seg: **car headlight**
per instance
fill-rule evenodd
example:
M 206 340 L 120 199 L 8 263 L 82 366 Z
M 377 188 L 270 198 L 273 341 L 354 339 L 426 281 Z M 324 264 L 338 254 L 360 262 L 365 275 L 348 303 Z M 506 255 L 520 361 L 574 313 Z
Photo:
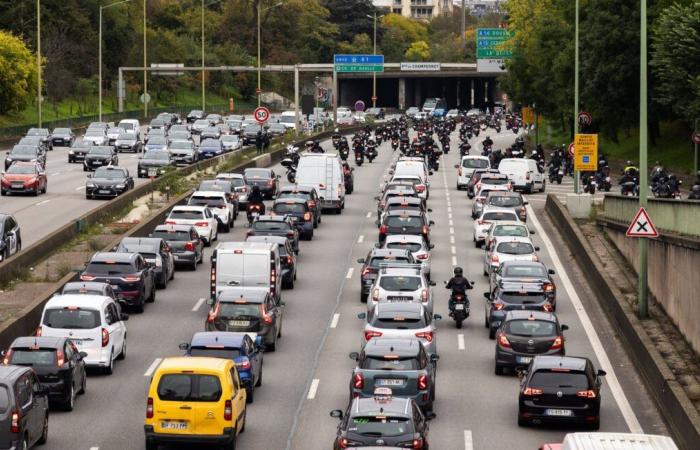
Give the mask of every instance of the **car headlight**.
M 121 189 L 125 188 L 125 184 L 117 184 L 116 187 L 117 189 Z
M 93 183 L 87 183 L 86 186 L 88 188 L 95 188 L 95 184 Z
M 28 162 L 36 162 L 37 160 L 35 157 L 34 159 L 32 159 Z
M 74 151 L 73 150 L 69 150 L 69 154 L 74 154 Z
M 9 156 L 7 158 L 6 156 L 6 161 L 10 162 L 13 161 L 13 158 Z

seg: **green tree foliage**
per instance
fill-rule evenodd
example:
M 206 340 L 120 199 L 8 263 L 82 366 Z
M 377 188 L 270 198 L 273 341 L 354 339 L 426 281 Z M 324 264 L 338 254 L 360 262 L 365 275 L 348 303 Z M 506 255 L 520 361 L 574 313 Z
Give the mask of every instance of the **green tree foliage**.
M 373 41 L 368 35 L 363 33 L 364 34 L 359 34 L 354 37 L 351 43 L 342 42 L 338 44 L 338 51 L 341 53 L 354 54 L 352 53 L 363 54 L 372 54 L 373 50 Z
M 36 95 L 37 75 L 36 59 L 21 39 L 9 33 L 0 31 L 0 114 L 4 114 L 17 112 L 25 108 Z
M 405 55 L 406 60 L 411 61 L 426 61 L 430 60 L 431 56 L 430 51 L 430 47 L 428 43 L 424 41 L 417 41 L 412 43 L 410 47 L 406 50 Z
M 387 62 L 398 62 L 402 61 L 406 52 L 413 42 L 428 39 L 427 27 L 425 23 L 409 19 L 397 14 L 387 14 L 381 20 L 381 25 L 383 29 L 382 38 L 379 44 Z
M 352 42 L 355 36 L 359 34 L 373 35 L 374 27 L 374 22 L 373 18 L 367 18 L 378 12 L 370 0 L 322 0 L 321 5 L 327 9 L 330 13 L 328 20 L 337 26 L 339 31 L 338 40 L 345 42 Z M 381 38 L 381 28 L 378 26 L 378 42 Z

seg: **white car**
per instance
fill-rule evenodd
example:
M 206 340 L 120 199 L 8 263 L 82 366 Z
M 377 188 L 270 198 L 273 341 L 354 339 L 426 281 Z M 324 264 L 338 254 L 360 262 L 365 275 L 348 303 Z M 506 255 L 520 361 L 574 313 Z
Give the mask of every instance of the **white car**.
M 84 135 L 83 140 L 91 143 L 96 146 L 102 146 L 107 144 L 107 138 L 106 131 L 101 129 L 88 129 Z
M 498 169 L 500 173 L 505 174 L 510 178 L 514 189 L 522 190 L 529 194 L 536 190 L 544 192 L 546 185 L 544 170 L 532 159 L 518 158 L 505 158 L 500 161 Z
M 467 117 L 478 117 L 481 113 L 481 111 L 480 110 L 476 108 L 473 108 L 469 110 L 468 111 L 466 114 Z
M 518 221 L 519 219 L 517 214 L 511 209 L 507 208 L 489 207 L 491 206 L 485 208 L 477 220 L 473 220 L 473 241 L 476 248 L 481 247 L 485 240 L 489 228 L 493 222 L 504 221 Z
M 194 226 L 200 238 L 202 238 L 206 246 L 210 246 L 213 241 L 218 239 L 218 222 L 216 218 L 207 206 L 176 206 L 170 212 L 165 222 L 166 225 L 189 225 Z
M 122 359 L 126 356 L 127 340 L 127 329 L 124 322 L 128 319 L 128 315 L 122 313 L 119 304 L 112 298 L 100 295 L 91 295 L 70 294 L 66 295 L 57 295 L 49 299 L 45 305 L 42 314 L 39 332 L 41 336 L 58 337 L 69 337 L 80 351 L 88 354 L 84 358 L 86 366 L 103 370 L 107 374 L 111 374 L 113 370 L 113 363 L 115 359 Z
M 487 235 L 485 241 L 485 245 L 488 246 L 498 237 L 520 237 L 525 238 L 536 233 L 532 230 L 529 230 L 528 226 L 524 223 L 520 221 L 499 221 L 492 223 L 487 232 Z
M 378 303 L 395 303 L 408 302 L 422 304 L 431 315 L 433 311 L 433 299 L 430 287 L 436 284 L 433 282 L 429 282 L 422 272 L 422 266 L 417 265 L 400 265 L 384 267 L 380 265 L 378 276 L 370 290 L 367 305 L 367 312 L 370 313 Z
M 511 192 L 507 185 L 489 185 L 485 186 L 482 186 L 477 192 L 474 198 L 474 202 L 472 204 L 472 218 L 475 219 L 479 216 L 485 207 L 486 199 L 489 193 L 501 191 L 502 192 Z
M 437 353 L 436 342 L 436 330 L 435 321 L 443 319 L 439 314 L 431 315 L 421 303 L 400 302 L 398 303 L 378 303 L 370 313 L 360 313 L 357 317 L 366 321 L 361 340 L 362 347 L 370 340 L 375 337 L 396 338 L 418 338 L 424 346 L 427 353 L 432 354 Z
M 396 177 L 404 175 L 419 175 L 426 186 L 430 185 L 428 177 L 431 173 L 424 161 L 406 160 L 399 159 L 396 163 L 391 174 Z
M 206 119 L 197 119 L 192 125 L 191 129 L 193 133 L 197 134 L 201 134 L 202 131 L 210 126 L 210 120 Z
M 421 263 L 423 272 L 429 281 L 431 276 L 431 260 L 430 251 L 434 246 L 434 244 L 427 244 L 423 236 L 417 235 L 388 235 L 385 239 L 382 249 L 405 249 L 410 251 L 415 259 Z
M 455 166 L 458 170 L 457 189 L 460 190 L 464 188 L 468 185 L 471 176 L 476 169 L 488 169 L 490 166 L 489 158 L 485 156 L 475 155 L 466 155 L 461 158 L 460 164 Z
M 457 109 L 449 109 L 446 114 L 446 118 L 450 119 L 451 118 L 458 118 L 459 116 L 459 110 Z
M 423 200 L 427 200 L 429 196 L 429 185 L 425 181 L 420 175 L 410 174 L 399 174 L 401 175 L 394 174 L 389 183 L 408 182 L 413 183 L 415 191 L 419 198 Z
M 344 112 L 338 111 L 337 114 L 337 124 L 342 125 L 352 125 L 355 123 L 355 119 L 352 113 L 348 111 L 349 112 Z
M 226 233 L 233 227 L 235 216 L 235 206 L 227 200 L 227 196 L 224 191 L 195 191 L 188 201 L 188 206 L 206 206 L 214 215 Z
M 417 107 L 409 107 L 406 111 L 406 113 L 405 113 L 407 117 L 412 118 L 416 116 L 416 114 L 420 112 L 420 109 Z
M 485 252 L 484 259 L 484 268 L 483 272 L 485 276 L 489 276 L 491 272 L 497 269 L 501 263 L 509 261 L 540 261 L 536 253 L 540 248 L 534 245 L 529 237 L 512 237 L 504 236 L 502 237 L 497 237 L 489 246 Z
M 238 135 L 222 135 L 220 139 L 225 150 L 228 151 L 234 151 L 242 148 L 242 141 Z

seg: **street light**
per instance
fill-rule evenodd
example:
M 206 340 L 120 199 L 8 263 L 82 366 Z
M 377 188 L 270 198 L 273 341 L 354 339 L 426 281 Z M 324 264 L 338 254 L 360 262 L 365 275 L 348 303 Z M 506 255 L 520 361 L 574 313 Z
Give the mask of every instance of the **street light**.
M 201 83 L 202 109 L 203 113 L 206 109 L 205 92 L 205 47 L 204 24 L 204 10 L 205 6 L 209 6 L 220 1 L 221 0 L 217 0 L 211 1 L 205 4 L 205 0 L 202 0 L 201 3 Z
M 575 7 L 575 66 L 574 89 L 575 102 L 574 109 L 574 139 L 575 141 L 575 136 L 578 131 L 579 98 L 579 0 L 576 0 Z M 577 169 L 574 173 L 574 190 L 575 194 L 579 194 L 580 173 Z
M 377 19 L 385 16 L 380 14 L 379 17 L 375 11 L 374 16 L 370 15 L 365 16 L 374 20 L 374 27 L 373 50 L 373 55 L 377 55 L 377 41 L 376 43 L 377 35 Z M 372 72 L 373 78 L 373 87 L 372 104 L 374 109 L 376 106 L 376 98 L 377 100 L 376 91 L 376 72 Z
M 257 89 L 256 93 L 259 107 L 261 103 L 260 93 L 261 95 L 261 13 L 280 6 L 285 2 L 281 1 L 273 5 L 263 9 L 260 8 L 261 0 L 258 0 L 257 7 Z
M 147 0 L 143 0 L 143 66 L 144 70 L 143 75 L 143 84 L 144 90 L 143 94 L 144 112 L 144 117 L 147 118 L 148 114 L 148 104 L 149 96 L 147 92 L 147 72 L 146 68 L 147 62 L 147 10 Z
M 103 41 L 102 37 L 103 11 L 105 9 L 125 3 L 126 3 L 132 0 L 122 0 L 106 5 L 100 5 L 99 14 L 99 50 L 98 55 L 99 63 L 98 76 L 99 90 L 98 88 L 99 95 L 98 114 L 100 123 L 102 120 L 102 100 L 103 96 L 102 73 L 103 64 L 102 63 L 102 45 Z
M 41 96 L 42 88 L 42 77 L 41 54 L 41 41 L 40 0 L 37 0 L 36 12 L 37 16 L 37 94 L 38 116 L 38 127 L 41 128 L 42 126 L 42 94 Z

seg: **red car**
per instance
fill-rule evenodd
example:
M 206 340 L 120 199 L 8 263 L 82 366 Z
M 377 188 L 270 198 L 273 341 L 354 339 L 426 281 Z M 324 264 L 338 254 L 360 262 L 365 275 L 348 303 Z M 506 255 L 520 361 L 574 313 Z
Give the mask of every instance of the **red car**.
M 31 162 L 16 162 L 10 166 L 2 176 L 1 185 L 1 193 L 4 197 L 8 193 L 31 193 L 36 196 L 47 191 L 47 177 L 44 169 L 40 164 Z

